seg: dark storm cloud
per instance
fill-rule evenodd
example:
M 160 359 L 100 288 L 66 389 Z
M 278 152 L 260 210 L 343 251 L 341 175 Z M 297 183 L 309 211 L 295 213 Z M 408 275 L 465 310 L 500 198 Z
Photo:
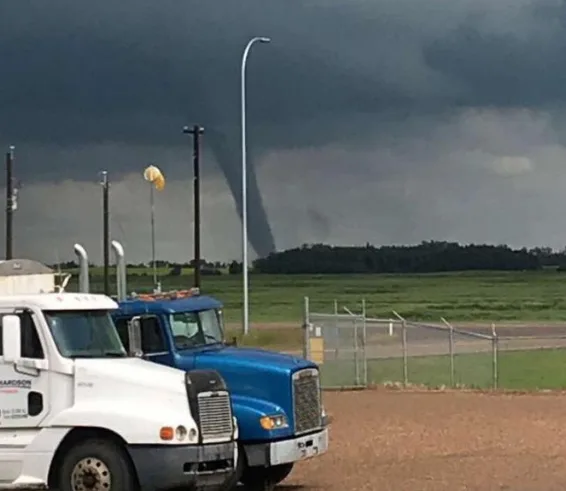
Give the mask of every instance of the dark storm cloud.
M 334 138 L 338 132 L 359 133 L 365 128 L 349 129 L 344 119 L 356 114 L 370 114 L 377 121 L 413 112 L 446 110 L 455 105 L 532 105 L 563 101 L 566 70 L 560 60 L 566 46 L 566 32 L 561 20 L 566 12 L 562 2 L 544 0 L 528 3 L 432 0 L 421 13 L 416 2 L 369 1 L 281 2 L 264 3 L 257 0 L 195 2 L 132 0 L 90 3 L 58 0 L 49 1 L 4 1 L 0 7 L 0 57 L 3 69 L 0 102 L 3 113 L 1 132 L 17 139 L 58 141 L 63 144 L 111 139 L 117 141 L 172 143 L 178 140 L 177 128 L 189 119 L 232 132 L 238 123 L 240 58 L 244 44 L 252 35 L 269 35 L 274 39 L 270 46 L 256 46 L 249 60 L 249 119 L 269 146 L 288 141 L 306 128 L 310 132 L 298 142 Z M 523 22 L 505 27 L 506 16 Z
M 566 69 L 563 62 L 566 45 L 566 3 L 553 1 L 534 2 L 522 11 L 527 25 L 512 26 L 510 30 L 503 24 L 493 31 L 485 25 L 486 13 L 471 15 L 442 35 L 426 44 L 423 51 L 428 66 L 447 77 L 453 84 L 462 88 L 463 96 L 454 102 L 472 106 L 515 107 L 547 107 L 555 103 L 563 104 L 566 96 Z
M 239 177 L 239 67 L 243 47 L 251 36 L 272 36 L 272 44 L 255 46 L 248 64 L 248 111 L 250 155 L 250 230 L 254 247 L 261 254 L 271 251 L 274 243 L 252 163 L 273 149 L 315 147 L 337 142 L 358 147 L 384 141 L 395 147 L 395 138 L 409 133 L 426 117 L 444 118 L 465 107 L 555 107 L 564 104 L 566 69 L 561 57 L 566 46 L 565 5 L 558 0 L 431 0 L 426 2 L 393 0 L 306 1 L 214 0 L 207 1 L 135 0 L 80 2 L 73 0 L 5 0 L 0 3 L 0 143 L 15 143 L 18 148 L 35 147 L 34 159 L 25 169 L 24 179 L 58 180 L 63 174 L 78 180 L 97 171 L 92 162 L 77 162 L 69 168 L 69 158 L 52 158 L 77 146 L 104 143 L 138 148 L 135 153 L 110 162 L 115 176 L 138 169 L 143 149 L 173 148 L 178 163 L 186 145 L 180 130 L 183 125 L 197 123 L 206 126 L 205 141 L 226 177 L 240 212 Z M 382 176 L 404 164 L 376 162 Z M 330 175 L 338 169 L 327 166 L 323 171 Z M 52 151 L 38 157 L 41 147 Z M 356 173 L 353 164 L 347 172 Z

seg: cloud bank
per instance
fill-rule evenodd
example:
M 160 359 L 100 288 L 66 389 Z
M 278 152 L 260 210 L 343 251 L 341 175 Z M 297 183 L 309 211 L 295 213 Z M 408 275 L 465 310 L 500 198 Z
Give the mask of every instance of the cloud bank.
M 132 0 L 79 4 L 70 0 L 30 1 L 0 3 L 0 146 L 17 145 L 17 174 L 24 184 L 16 225 L 18 253 L 50 261 L 55 253 L 67 258 L 73 241 L 86 243 L 96 261 L 100 230 L 98 172 L 105 167 L 112 175 L 113 230 L 123 235 L 133 260 L 148 260 L 147 189 L 138 174 L 149 161 L 159 163 L 168 177 L 167 191 L 160 195 L 160 253 L 177 260 L 191 258 L 190 142 L 180 132 L 185 123 L 206 126 L 203 186 L 204 254 L 211 258 L 232 258 L 240 255 L 239 67 L 242 50 L 250 36 L 270 35 L 272 44 L 255 46 L 248 64 L 248 132 L 250 155 L 250 241 L 259 254 L 308 242 L 361 243 L 413 242 L 432 238 L 562 246 L 561 210 L 564 206 L 562 174 L 566 69 L 561 56 L 566 46 L 565 2 L 555 0 L 431 0 L 424 5 L 416 0 L 277 1 L 267 4 L 258 0 L 195 2 Z

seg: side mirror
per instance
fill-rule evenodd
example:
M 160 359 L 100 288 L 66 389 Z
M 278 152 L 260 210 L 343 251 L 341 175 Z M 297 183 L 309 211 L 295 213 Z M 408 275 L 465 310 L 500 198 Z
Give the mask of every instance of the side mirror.
M 235 337 L 232 337 L 231 341 L 227 341 L 225 345 L 237 347 L 238 346 L 237 337 L 233 336 Z
M 131 319 L 128 324 L 129 351 L 129 355 L 137 357 L 142 357 L 143 355 L 142 345 L 141 330 L 141 318 L 137 316 Z
M 21 357 L 21 323 L 20 318 L 16 315 L 7 315 L 2 318 L 2 331 L 3 353 L 4 361 L 8 363 L 15 363 L 19 361 Z

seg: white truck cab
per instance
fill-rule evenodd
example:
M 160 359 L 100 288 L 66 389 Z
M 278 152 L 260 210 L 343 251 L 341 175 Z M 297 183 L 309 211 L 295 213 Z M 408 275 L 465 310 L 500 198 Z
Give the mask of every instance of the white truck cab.
M 61 491 L 120 491 L 174 489 L 220 489 L 232 477 L 237 459 L 237 427 L 232 411 L 229 394 L 222 378 L 214 371 L 186 372 L 127 355 L 109 313 L 118 306 L 112 299 L 103 295 L 76 293 L 37 293 L 33 294 L 11 294 L 0 297 L 0 489 L 38 489 L 55 488 Z

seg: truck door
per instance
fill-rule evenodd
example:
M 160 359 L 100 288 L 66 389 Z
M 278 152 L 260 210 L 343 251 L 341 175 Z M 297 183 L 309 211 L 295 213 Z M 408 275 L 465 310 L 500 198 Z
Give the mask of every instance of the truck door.
M 0 447 L 1 451 L 0 466 L 0 482 L 11 482 L 19 476 L 26 447 L 35 436 L 36 432 L 29 430 L 38 429 L 50 410 L 50 402 L 49 393 L 50 375 L 48 369 L 48 363 L 40 333 L 37 328 L 37 320 L 32 312 L 26 311 L 18 314 L 21 321 L 21 344 L 22 358 L 17 364 L 4 362 L 3 357 L 0 357 Z M 14 311 L 0 311 L 0 356 L 2 352 L 1 318 L 8 314 L 14 314 Z
M 172 356 L 167 344 L 164 334 L 162 323 L 158 317 L 153 315 L 145 315 L 140 317 L 141 323 L 141 330 L 143 357 L 148 360 L 165 365 L 171 366 L 173 362 Z M 115 323 L 124 347 L 129 351 L 128 327 L 128 323 L 132 317 L 124 317 L 116 319 Z

